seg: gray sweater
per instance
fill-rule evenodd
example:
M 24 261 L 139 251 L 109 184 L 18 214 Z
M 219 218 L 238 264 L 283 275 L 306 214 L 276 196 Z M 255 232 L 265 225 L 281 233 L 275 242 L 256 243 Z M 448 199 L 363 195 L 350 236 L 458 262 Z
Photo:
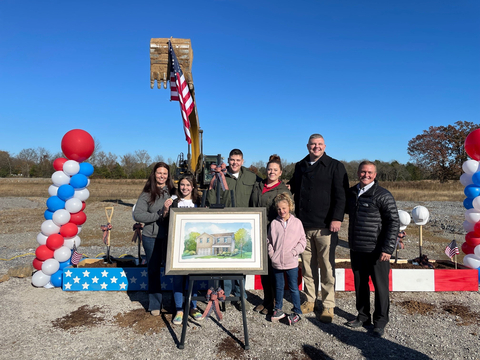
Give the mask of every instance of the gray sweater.
M 156 201 L 152 204 L 149 203 L 150 195 L 151 194 L 143 192 L 137 201 L 133 214 L 135 220 L 144 224 L 143 235 L 149 237 L 165 239 L 167 235 L 168 224 L 166 224 L 162 216 L 158 214 L 158 211 L 162 209 L 165 201 L 169 198 L 169 194 L 165 194 L 160 197 L 157 197 Z

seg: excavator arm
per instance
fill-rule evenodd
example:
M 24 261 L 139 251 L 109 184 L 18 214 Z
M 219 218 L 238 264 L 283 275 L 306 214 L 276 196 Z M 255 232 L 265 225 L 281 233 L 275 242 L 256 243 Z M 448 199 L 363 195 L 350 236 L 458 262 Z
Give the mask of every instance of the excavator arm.
M 152 38 L 150 42 L 150 86 L 153 90 L 156 81 L 159 90 L 163 84 L 163 88 L 167 89 L 167 84 L 170 80 L 170 76 L 168 60 L 168 41 L 170 40 L 186 80 L 189 86 L 190 91 L 194 104 L 194 108 L 189 117 L 190 124 L 191 146 L 189 147 L 188 158 L 189 170 L 194 173 L 198 173 L 202 170 L 200 165 L 202 161 L 201 136 L 201 132 L 199 122 L 195 96 L 195 90 L 192 75 L 191 66 L 193 59 L 193 53 L 190 39 L 164 38 Z M 181 124 L 181 117 L 179 113 L 179 124 Z

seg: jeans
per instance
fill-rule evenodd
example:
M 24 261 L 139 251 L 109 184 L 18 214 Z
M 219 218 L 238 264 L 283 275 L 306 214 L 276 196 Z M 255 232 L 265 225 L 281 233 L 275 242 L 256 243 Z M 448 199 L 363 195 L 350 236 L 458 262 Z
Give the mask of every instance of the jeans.
M 302 314 L 300 306 L 300 297 L 298 287 L 298 267 L 291 269 L 287 270 L 283 270 L 273 269 L 274 277 L 275 275 L 276 286 L 275 305 L 275 309 L 282 309 L 283 305 L 283 299 L 285 282 L 284 279 L 284 274 L 286 274 L 288 283 L 289 289 L 291 293 L 291 298 L 293 305 L 293 312 L 297 314 Z
M 179 275 L 175 275 L 177 276 L 173 276 L 173 283 L 174 299 L 176 311 L 183 311 L 184 294 L 184 290 L 188 288 L 188 280 L 187 276 Z M 193 287 L 193 291 L 192 295 L 197 297 L 197 285 L 194 281 Z M 197 301 L 191 301 L 191 308 L 197 308 Z M 185 281 L 185 286 L 184 284 Z
M 142 236 L 143 247 L 146 255 L 148 272 L 148 284 L 149 306 L 148 311 L 161 310 L 162 304 L 161 281 L 161 243 L 165 239 L 157 239 L 150 237 Z
M 238 281 L 236 280 L 225 280 L 223 281 L 224 285 L 224 291 L 226 296 L 236 296 L 240 297 L 240 285 Z M 244 298 L 247 299 L 247 295 L 245 290 L 244 294 Z M 245 283 L 245 275 L 244 277 L 244 285 Z

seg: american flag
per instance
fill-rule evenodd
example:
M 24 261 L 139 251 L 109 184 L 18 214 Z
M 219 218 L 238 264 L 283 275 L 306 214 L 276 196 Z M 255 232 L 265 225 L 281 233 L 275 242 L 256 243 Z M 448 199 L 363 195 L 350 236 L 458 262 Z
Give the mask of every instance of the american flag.
M 190 122 L 188 118 L 192 111 L 194 106 L 193 99 L 190 93 L 187 81 L 185 79 L 170 41 L 169 42 L 169 54 L 170 74 L 170 78 L 171 100 L 179 101 L 180 105 L 186 139 L 186 141 L 191 145 L 190 126 Z
M 451 240 L 453 241 L 445 248 L 445 254 L 450 258 L 452 258 L 454 255 L 459 254 L 459 250 L 458 248 L 455 240 Z
M 71 258 L 71 263 L 74 265 L 78 265 L 83 256 L 81 253 L 77 252 L 77 249 L 75 243 L 73 247 L 73 252 Z

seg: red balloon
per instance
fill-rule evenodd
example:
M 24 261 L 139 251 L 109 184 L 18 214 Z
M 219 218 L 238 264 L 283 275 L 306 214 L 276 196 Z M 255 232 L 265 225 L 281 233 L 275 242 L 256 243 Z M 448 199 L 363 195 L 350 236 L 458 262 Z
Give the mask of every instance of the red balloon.
M 66 238 L 73 237 L 78 234 L 78 228 L 76 224 L 69 222 L 69 223 L 62 225 L 60 229 L 60 234 L 64 237 L 68 237 Z
M 480 237 L 477 237 L 477 236 L 473 230 L 465 235 L 465 240 L 468 245 L 474 248 L 478 245 L 480 245 Z
M 473 131 L 466 137 L 464 145 L 465 149 L 465 150 L 470 157 L 475 160 L 479 161 L 480 159 L 480 129 L 477 129 Z
M 86 219 L 87 218 L 85 213 L 82 211 L 79 212 L 71 214 L 70 222 L 75 224 L 77 225 L 81 225 L 85 223 Z M 48 242 L 48 239 L 47 240 Z
M 480 237 L 480 222 L 476 222 L 478 223 L 475 223 L 474 228 L 474 230 L 473 230 L 476 236 L 479 237 Z
M 64 237 L 59 234 L 53 234 L 49 236 L 48 237 L 46 241 L 46 245 L 49 249 L 54 251 L 64 245 Z
M 469 246 L 466 242 L 462 244 L 461 248 L 463 253 L 467 255 L 469 254 L 473 254 L 474 252 L 474 247 Z
M 53 165 L 54 169 L 57 171 L 61 171 L 63 170 L 63 166 L 66 161 L 69 161 L 65 158 L 58 158 L 54 160 Z
M 33 266 L 36 270 L 40 270 L 42 269 L 42 265 L 44 261 L 42 261 L 37 258 L 36 257 L 33 261 Z
M 94 150 L 94 141 L 91 135 L 87 132 L 83 130 L 79 129 L 75 129 L 66 133 L 62 139 L 61 143 L 61 147 L 63 152 L 68 159 L 77 161 L 78 162 L 82 162 L 87 159 L 91 156 Z
M 54 251 L 50 250 L 46 245 L 41 245 L 35 250 L 36 258 L 40 260 L 40 261 L 44 261 L 48 259 L 53 258 L 54 254 Z
M 82 202 L 82 206 L 81 211 L 83 211 L 85 209 L 86 205 L 86 204 L 83 200 Z

